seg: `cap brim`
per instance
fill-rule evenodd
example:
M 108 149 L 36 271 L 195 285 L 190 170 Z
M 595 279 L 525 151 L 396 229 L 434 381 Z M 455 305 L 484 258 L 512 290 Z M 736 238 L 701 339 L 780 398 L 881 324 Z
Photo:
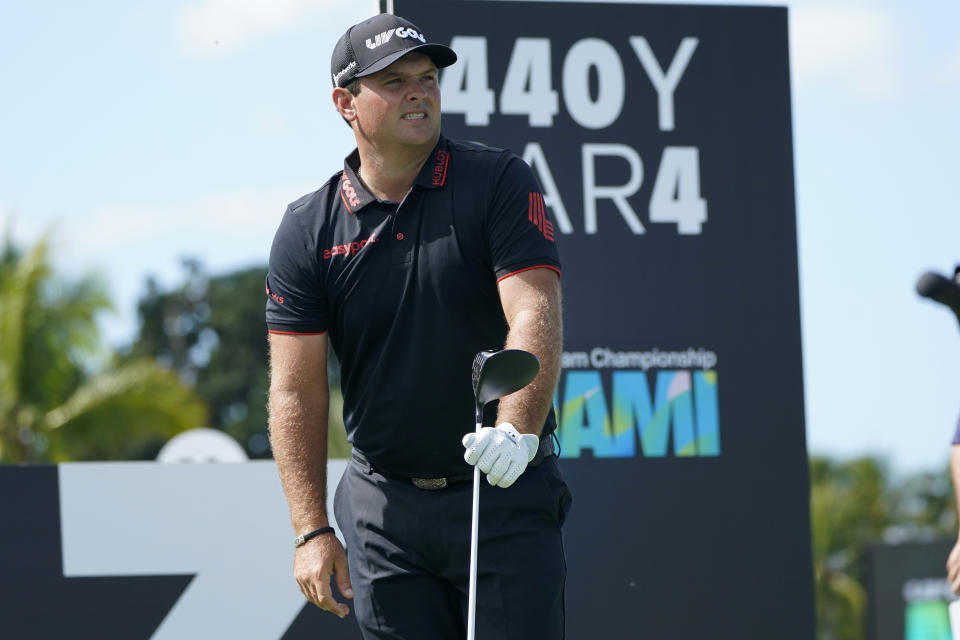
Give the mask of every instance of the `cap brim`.
M 404 56 L 415 52 L 422 53 L 430 57 L 434 64 L 439 68 L 447 67 L 453 64 L 457 61 L 457 55 L 452 49 L 444 45 L 428 43 L 405 49 L 386 56 L 354 76 L 356 78 L 364 77 L 373 74 L 386 68 Z

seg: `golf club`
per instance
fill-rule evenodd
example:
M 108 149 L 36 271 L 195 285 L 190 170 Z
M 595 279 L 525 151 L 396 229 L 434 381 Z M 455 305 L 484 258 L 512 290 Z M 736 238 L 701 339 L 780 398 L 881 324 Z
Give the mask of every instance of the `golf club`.
M 536 356 L 524 350 L 509 349 L 496 351 L 481 351 L 474 357 L 472 372 L 472 381 L 475 400 L 475 411 L 476 432 L 480 431 L 482 427 L 484 407 L 491 401 L 518 391 L 532 381 L 538 375 L 540 363 Z M 467 640 L 474 640 L 475 628 L 479 505 L 480 473 L 478 468 L 474 465 L 471 535 L 471 545 L 468 606 Z

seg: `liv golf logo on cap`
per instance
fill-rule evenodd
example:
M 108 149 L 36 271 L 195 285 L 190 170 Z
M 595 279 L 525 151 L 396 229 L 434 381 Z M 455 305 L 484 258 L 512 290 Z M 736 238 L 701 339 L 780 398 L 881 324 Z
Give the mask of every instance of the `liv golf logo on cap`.
M 374 49 L 389 41 L 394 34 L 401 38 L 411 38 L 416 39 L 425 44 L 426 40 L 422 34 L 411 28 L 398 27 L 397 29 L 382 32 L 377 34 L 373 39 L 367 37 L 365 44 L 368 49 Z

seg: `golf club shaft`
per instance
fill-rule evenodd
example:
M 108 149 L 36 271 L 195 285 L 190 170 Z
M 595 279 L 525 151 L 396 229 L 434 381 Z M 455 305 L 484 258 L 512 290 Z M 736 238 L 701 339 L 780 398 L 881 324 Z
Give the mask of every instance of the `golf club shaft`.
M 507 349 L 498 351 L 482 351 L 475 356 L 472 369 L 472 383 L 475 402 L 476 432 L 478 437 L 482 428 L 484 407 L 490 402 L 498 398 L 515 392 L 531 382 L 539 370 L 539 361 L 534 354 L 516 349 Z M 467 640 L 474 640 L 475 635 L 477 573 L 480 476 L 479 468 L 474 464 L 471 534 L 471 549 L 469 573 Z
M 477 566 L 478 544 L 479 494 L 480 486 L 480 473 L 478 467 L 474 466 L 472 509 L 470 568 L 469 575 L 468 610 L 467 633 L 467 640 L 474 640 L 475 634 L 476 599 Z M 478 416 L 476 431 L 480 431 L 482 425 Z
M 953 600 L 948 606 L 948 616 L 951 629 L 951 633 L 954 638 L 960 638 L 960 600 Z

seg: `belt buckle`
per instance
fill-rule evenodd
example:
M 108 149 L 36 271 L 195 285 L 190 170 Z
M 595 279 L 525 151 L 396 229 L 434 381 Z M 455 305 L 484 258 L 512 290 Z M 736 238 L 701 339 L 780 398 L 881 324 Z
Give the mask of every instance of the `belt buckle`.
M 431 490 L 429 491 L 444 489 L 447 485 L 447 478 L 443 477 L 439 478 L 411 478 L 411 482 L 418 488 L 424 490 Z

